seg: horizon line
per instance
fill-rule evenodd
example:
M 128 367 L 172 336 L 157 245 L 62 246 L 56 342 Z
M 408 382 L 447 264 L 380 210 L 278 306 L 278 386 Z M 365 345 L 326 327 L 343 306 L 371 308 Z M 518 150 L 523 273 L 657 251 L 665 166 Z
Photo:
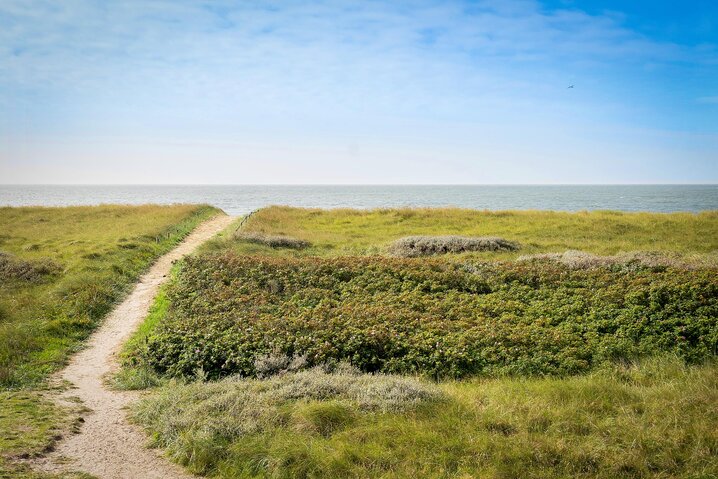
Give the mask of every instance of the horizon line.
M 387 187 L 422 186 L 718 186 L 718 182 L 708 183 L 697 183 L 686 182 L 682 183 L 0 183 L 0 187 L 30 187 L 85 186 L 152 186 L 156 187 L 179 186 L 250 186 L 291 187 L 352 186 L 383 186 Z

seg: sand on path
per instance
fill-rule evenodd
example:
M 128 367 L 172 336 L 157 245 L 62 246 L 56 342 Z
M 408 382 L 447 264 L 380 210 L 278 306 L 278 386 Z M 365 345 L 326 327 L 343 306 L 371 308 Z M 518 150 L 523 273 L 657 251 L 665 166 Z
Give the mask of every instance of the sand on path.
M 133 290 L 105 319 L 103 323 L 89 339 L 85 348 L 74 356 L 67 367 L 60 371 L 56 378 L 71 382 L 72 387 L 61 394 L 59 402 L 77 396 L 91 412 L 83 416 L 84 421 L 78 434 L 69 435 L 58 443 L 53 451 L 38 463 L 38 468 L 51 472 L 80 471 L 91 474 L 101 479 L 152 478 L 175 479 L 193 477 L 160 455 L 158 451 L 146 448 L 147 435 L 138 427 L 127 422 L 126 407 L 138 397 L 137 393 L 111 390 L 104 385 L 104 377 L 118 368 L 117 354 L 124 343 L 145 318 L 161 284 L 166 280 L 173 263 L 228 226 L 234 218 L 222 214 L 201 224 L 174 249 L 160 258 L 140 280 Z

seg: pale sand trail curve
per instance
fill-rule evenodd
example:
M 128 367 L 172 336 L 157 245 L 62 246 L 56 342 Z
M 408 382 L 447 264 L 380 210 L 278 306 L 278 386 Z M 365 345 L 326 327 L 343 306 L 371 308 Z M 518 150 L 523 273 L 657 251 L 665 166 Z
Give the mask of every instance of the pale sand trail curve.
M 68 366 L 58 373 L 57 379 L 69 381 L 73 387 L 63 393 L 64 399 L 77 396 L 91 412 L 84 416 L 84 421 L 78 434 L 70 435 L 58 443 L 53 452 L 36 465 L 42 470 L 57 472 L 72 470 L 85 472 L 102 479 L 157 478 L 176 479 L 193 477 L 161 456 L 159 452 L 146 447 L 147 435 L 138 427 L 127 422 L 126 407 L 137 398 L 137 393 L 109 390 L 103 383 L 105 376 L 118 367 L 117 354 L 123 344 L 145 318 L 161 284 L 165 281 L 174 261 L 190 253 L 198 246 L 228 226 L 234 218 L 222 214 L 201 224 L 174 249 L 160 258 L 140 280 L 133 290 L 105 319 L 103 323 L 87 342 L 86 347 L 72 358 Z

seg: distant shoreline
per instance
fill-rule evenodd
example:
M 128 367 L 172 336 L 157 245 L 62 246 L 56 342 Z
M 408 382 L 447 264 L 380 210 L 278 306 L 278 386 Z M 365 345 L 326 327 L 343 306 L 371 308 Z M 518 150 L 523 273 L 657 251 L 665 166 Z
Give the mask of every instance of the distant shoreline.
M 682 185 L 404 185 L 400 186 L 380 185 L 145 185 L 0 185 L 0 206 L 54 206 L 110 204 L 146 204 L 207 203 L 222 209 L 232 215 L 241 215 L 265 206 L 274 205 L 286 205 L 300 207 L 365 209 L 395 207 L 455 207 L 485 210 L 543 210 L 566 211 L 599 210 L 662 212 L 694 212 L 718 210 L 718 185 Z

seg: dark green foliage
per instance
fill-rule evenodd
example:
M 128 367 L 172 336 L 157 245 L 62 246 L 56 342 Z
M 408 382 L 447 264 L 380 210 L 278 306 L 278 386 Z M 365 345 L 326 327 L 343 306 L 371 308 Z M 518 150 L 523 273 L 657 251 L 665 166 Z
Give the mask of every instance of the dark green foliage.
M 565 375 L 587 371 L 599 363 L 673 351 L 691 363 L 715 355 L 718 342 L 718 276 L 715 269 L 694 270 L 637 268 L 629 271 L 612 268 L 572 269 L 550 262 L 497 263 L 472 265 L 434 260 L 341 257 L 336 259 L 248 257 L 227 254 L 188 258 L 167 293 L 171 305 L 165 319 L 149 337 L 145 359 L 159 372 L 177 376 L 192 376 L 201 368 L 210 378 L 232 374 L 255 375 L 255 358 L 277 351 L 292 356 L 306 355 L 309 365 L 346 359 L 365 372 L 421 373 L 437 377 L 461 377 L 473 374 Z

